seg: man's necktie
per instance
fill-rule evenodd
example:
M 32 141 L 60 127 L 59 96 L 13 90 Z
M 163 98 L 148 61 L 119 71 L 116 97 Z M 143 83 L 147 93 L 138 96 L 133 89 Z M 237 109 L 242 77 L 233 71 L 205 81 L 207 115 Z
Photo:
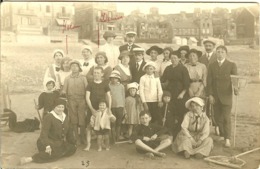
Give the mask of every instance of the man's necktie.
M 209 61 L 210 57 L 209 53 L 207 53 L 207 54 L 207 58 Z
M 222 63 L 218 61 L 219 68 L 222 64 Z
M 55 68 L 56 71 L 60 71 L 60 68 L 58 67 Z
M 193 121 L 193 125 L 195 122 L 195 132 L 197 132 L 198 128 L 198 120 L 200 116 L 195 116 L 196 118 L 194 122 Z
M 128 45 L 128 51 L 130 51 L 132 47 L 132 45 Z
M 85 62 L 84 62 L 83 66 L 87 66 L 86 67 L 90 64 Z
M 139 69 L 139 65 L 137 61 L 136 66 L 137 72 Z

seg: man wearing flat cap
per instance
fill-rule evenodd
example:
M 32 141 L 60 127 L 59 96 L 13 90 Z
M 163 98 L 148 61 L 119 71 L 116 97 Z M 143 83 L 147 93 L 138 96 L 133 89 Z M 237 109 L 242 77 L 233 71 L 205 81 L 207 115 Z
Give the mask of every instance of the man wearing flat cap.
M 116 34 L 114 32 L 110 31 L 106 31 L 103 36 L 103 37 L 106 41 L 106 43 L 102 46 L 100 47 L 100 51 L 104 51 L 105 52 L 108 59 L 108 65 L 112 67 L 113 69 L 118 63 L 119 49 L 117 45 L 116 47 L 113 43 L 116 36 Z
M 136 48 L 141 48 L 138 45 L 134 44 L 136 36 L 137 35 L 136 32 L 132 31 L 128 31 L 130 32 L 126 32 L 126 40 L 127 44 L 125 44 L 119 47 L 120 54 L 121 52 L 126 50 L 130 52 L 130 64 L 134 62 L 135 62 L 135 58 L 133 54 L 133 49 Z
M 204 47 L 206 52 L 199 58 L 199 62 L 205 64 L 207 68 L 209 65 L 210 64 L 217 60 L 216 53 L 215 54 L 214 49 L 216 45 L 216 43 L 211 39 L 205 39 L 203 42 Z

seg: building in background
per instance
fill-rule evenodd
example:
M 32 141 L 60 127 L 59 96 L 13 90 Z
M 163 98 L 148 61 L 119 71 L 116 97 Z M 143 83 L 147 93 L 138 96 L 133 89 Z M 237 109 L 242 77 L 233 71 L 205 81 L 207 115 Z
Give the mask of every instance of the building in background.
M 75 7 L 75 24 L 80 26 L 78 39 L 90 39 L 95 42 L 98 42 L 98 38 L 100 40 L 99 43 L 102 44 L 104 43 L 103 35 L 105 31 L 114 31 L 117 35 L 116 39 L 122 39 L 122 31 L 124 28 L 120 23 L 120 21 L 123 17 L 123 13 L 117 12 L 116 4 L 114 3 L 102 2 L 92 2 L 88 3 L 84 2 L 76 2 L 74 3 Z
M 71 39 L 77 40 L 77 31 L 72 29 L 67 29 L 73 27 L 74 19 L 74 8 L 73 3 L 65 3 L 61 2 L 57 3 L 53 2 L 31 2 L 9 3 L 7 2 L 2 4 L 1 27 L 3 31 L 7 31 L 15 33 L 17 42 L 23 42 L 28 40 L 30 42 L 41 42 L 39 41 L 49 42 L 53 41 L 56 42 L 60 42 L 64 41 L 66 36 L 64 34 L 68 35 Z M 67 27 L 65 31 L 65 26 Z

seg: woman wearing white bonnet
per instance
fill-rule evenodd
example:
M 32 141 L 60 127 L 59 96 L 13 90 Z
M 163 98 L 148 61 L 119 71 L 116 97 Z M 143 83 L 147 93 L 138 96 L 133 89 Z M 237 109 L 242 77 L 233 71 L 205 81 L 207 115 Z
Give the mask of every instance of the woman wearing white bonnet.
M 85 76 L 86 76 L 92 66 L 93 67 L 95 65 L 95 61 L 93 57 L 92 58 L 93 51 L 91 47 L 92 46 L 87 45 L 83 45 L 81 49 L 81 51 L 83 59 L 80 59 L 79 61 L 81 65 L 82 70 L 81 74 Z
M 172 150 L 176 153 L 183 153 L 184 157 L 186 158 L 190 158 L 190 156 L 195 156 L 195 158 L 199 158 L 199 159 L 209 155 L 211 151 L 213 148 L 213 141 L 211 137 L 209 137 L 210 131 L 210 125 L 209 120 L 206 114 L 203 110 L 204 105 L 205 105 L 203 100 L 198 97 L 194 97 L 190 99 L 185 103 L 185 107 L 189 109 L 189 111 L 185 114 L 184 119 L 181 125 L 181 129 L 172 145 Z

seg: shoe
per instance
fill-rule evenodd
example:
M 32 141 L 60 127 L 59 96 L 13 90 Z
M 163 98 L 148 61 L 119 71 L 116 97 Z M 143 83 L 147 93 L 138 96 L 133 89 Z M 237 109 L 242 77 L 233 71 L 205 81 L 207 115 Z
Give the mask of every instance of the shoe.
M 101 152 L 102 150 L 102 148 L 98 148 L 98 150 L 96 151 Z
M 24 164 L 28 163 L 32 161 L 30 157 L 22 157 L 20 160 L 20 165 L 26 165 Z
M 231 144 L 229 139 L 226 139 L 225 146 L 226 147 L 228 148 L 231 147 Z
M 198 153 L 196 153 L 195 156 L 196 159 L 202 159 L 204 156 L 202 154 Z
M 131 140 L 128 141 L 129 144 L 133 144 L 133 141 Z
M 186 151 L 184 151 L 184 156 L 187 160 L 188 159 L 190 158 L 190 154 Z
M 109 151 L 110 149 L 111 148 L 106 148 L 106 151 Z

